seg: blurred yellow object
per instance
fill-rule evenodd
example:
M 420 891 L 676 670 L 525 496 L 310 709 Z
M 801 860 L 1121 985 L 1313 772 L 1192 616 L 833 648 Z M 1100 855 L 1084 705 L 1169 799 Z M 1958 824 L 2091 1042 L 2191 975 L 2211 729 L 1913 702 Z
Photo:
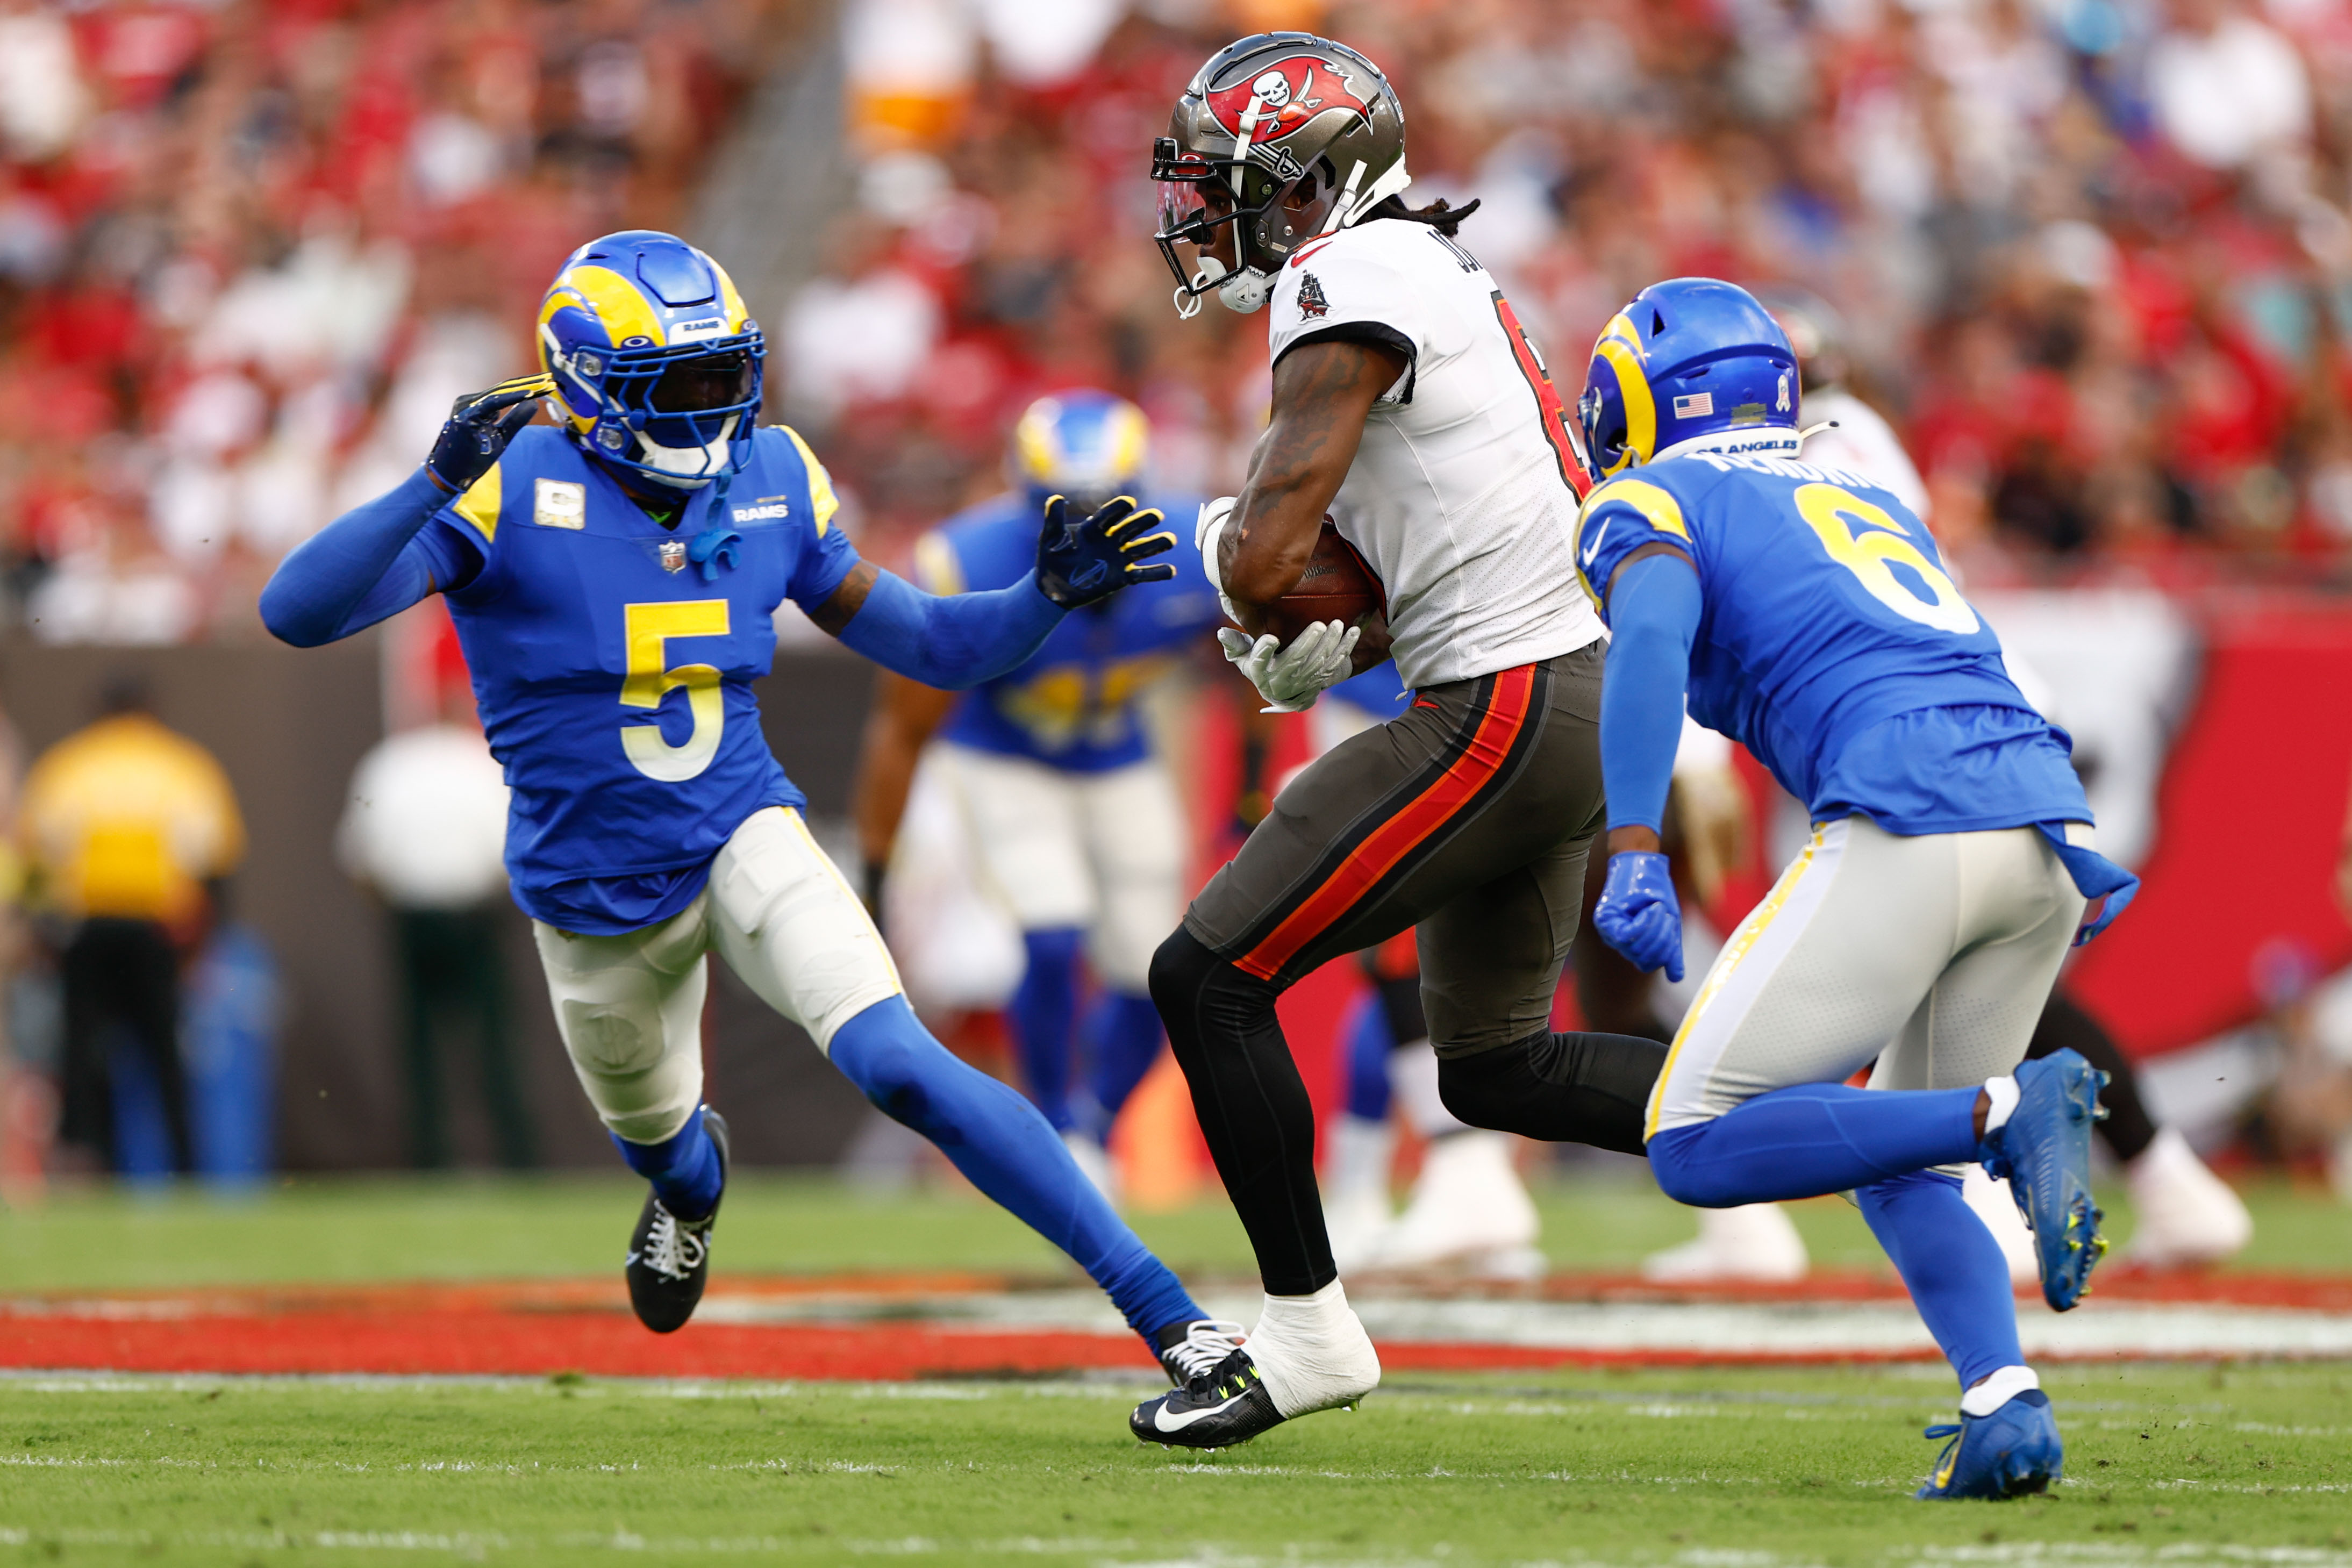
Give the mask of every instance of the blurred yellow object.
M 245 852 L 245 831 L 228 780 L 211 753 L 142 713 L 107 717 L 57 744 L 40 758 L 28 776 L 21 821 L 27 853 L 44 870 L 47 899 L 70 915 L 180 922 L 200 907 L 202 882 L 232 871 Z

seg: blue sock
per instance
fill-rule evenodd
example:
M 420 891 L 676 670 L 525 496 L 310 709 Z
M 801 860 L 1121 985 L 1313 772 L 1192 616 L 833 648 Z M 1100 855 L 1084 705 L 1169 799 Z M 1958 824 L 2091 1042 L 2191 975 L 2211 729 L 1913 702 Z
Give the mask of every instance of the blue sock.
M 1857 1187 L 1856 1199 L 1874 1232 L 1901 1275 L 1926 1325 L 1951 1363 L 1964 1389 L 1998 1368 L 2023 1364 L 2007 1260 L 1996 1239 L 1963 1199 L 1959 1179 L 1936 1171 L 1920 1171 Z
M 1109 1296 L 1132 1327 L 1149 1341 L 1162 1328 L 1205 1316 L 1171 1271 L 1149 1250 L 1084 1176 L 1052 1126 L 1022 1095 L 953 1056 L 924 1030 L 902 996 L 877 1003 L 841 1026 L 831 1041 L 830 1059 L 878 1109 L 932 1141 L 977 1187 L 1072 1257 Z
M 722 1174 L 716 1146 L 708 1134 L 699 1106 L 680 1131 L 668 1139 L 658 1144 L 636 1144 L 610 1134 L 629 1167 L 648 1179 L 665 1207 L 681 1219 L 698 1220 L 716 1207 L 722 1189 Z
M 1157 1060 L 1165 1039 L 1158 1011 L 1149 996 L 1105 991 L 1089 1009 L 1082 1030 L 1091 1065 L 1089 1092 L 1092 1103 L 1081 1122 L 1085 1131 L 1098 1142 L 1105 1141 L 1125 1103 Z
M 1843 1191 L 1933 1166 L 1974 1162 L 1979 1149 L 1971 1121 L 1979 1088 L 1914 1092 L 1869 1091 L 1840 1084 L 1806 1084 L 1758 1095 L 1713 1121 L 1664 1131 L 1649 1140 L 1648 1152 L 1659 1186 L 1670 1197 L 1696 1207 L 1719 1207 L 1801 1198 Z
M 1397 1043 L 1378 992 L 1369 992 L 1358 997 L 1342 1020 L 1340 1039 L 1344 1041 L 1344 1103 L 1348 1114 L 1366 1121 L 1385 1123 L 1390 1113 L 1391 1095 L 1388 1061 Z
M 1057 1132 L 1070 1130 L 1076 1124 L 1068 1102 L 1078 989 L 1078 966 L 1083 936 L 1076 928 L 1058 928 L 1024 933 L 1027 964 L 1008 1010 L 1024 1082 L 1030 1098 Z

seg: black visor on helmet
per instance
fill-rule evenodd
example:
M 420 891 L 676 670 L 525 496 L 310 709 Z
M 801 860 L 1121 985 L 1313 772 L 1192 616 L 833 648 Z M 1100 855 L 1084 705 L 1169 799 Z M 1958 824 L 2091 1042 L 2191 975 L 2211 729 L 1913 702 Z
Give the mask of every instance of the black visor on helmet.
M 675 361 L 665 366 L 648 392 L 648 407 L 659 413 L 687 413 L 720 409 L 732 409 L 750 401 L 757 382 L 753 357 L 740 349 L 709 355 Z

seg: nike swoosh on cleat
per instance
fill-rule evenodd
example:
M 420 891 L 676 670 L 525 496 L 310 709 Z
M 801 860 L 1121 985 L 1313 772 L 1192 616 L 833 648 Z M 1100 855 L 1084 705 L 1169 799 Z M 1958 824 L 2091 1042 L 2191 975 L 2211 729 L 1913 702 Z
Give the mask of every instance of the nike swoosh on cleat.
M 1250 1391 L 1246 1389 L 1214 1406 L 1189 1412 L 1171 1422 L 1168 1417 L 1167 1406 L 1163 1403 L 1154 1411 L 1153 1423 L 1156 1429 L 1164 1432 L 1179 1432 L 1202 1419 L 1220 1413 L 1247 1396 Z

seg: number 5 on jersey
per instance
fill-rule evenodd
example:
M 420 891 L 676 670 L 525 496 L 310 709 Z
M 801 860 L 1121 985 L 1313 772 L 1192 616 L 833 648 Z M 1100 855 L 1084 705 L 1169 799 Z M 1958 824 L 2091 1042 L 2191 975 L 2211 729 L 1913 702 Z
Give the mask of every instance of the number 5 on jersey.
M 708 664 L 667 666 L 667 641 L 675 638 L 724 636 L 730 633 L 730 601 L 719 600 L 626 604 L 624 611 L 627 671 L 619 696 L 624 708 L 655 710 L 672 689 L 686 688 L 692 727 L 685 743 L 673 747 L 664 737 L 657 723 L 624 724 L 620 732 L 625 756 L 641 773 L 658 781 L 676 783 L 693 779 L 708 768 L 718 751 L 725 718 L 721 672 Z

